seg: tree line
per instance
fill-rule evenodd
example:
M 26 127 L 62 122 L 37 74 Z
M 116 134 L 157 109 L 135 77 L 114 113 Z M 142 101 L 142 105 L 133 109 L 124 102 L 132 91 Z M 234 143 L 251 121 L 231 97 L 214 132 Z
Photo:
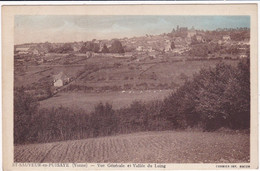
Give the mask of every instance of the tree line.
M 249 45 L 243 45 L 245 46 L 239 45 L 234 45 L 228 46 L 220 45 L 217 43 L 195 43 L 191 45 L 191 49 L 186 53 L 190 56 L 201 57 L 207 57 L 210 55 L 216 54 L 217 55 L 221 54 L 232 55 L 237 55 L 237 56 L 242 53 L 244 53 L 249 56 L 249 52 L 250 50 Z M 244 48 L 242 51 L 241 48 Z
M 78 51 L 82 53 L 90 52 L 99 53 L 123 53 L 125 52 L 124 48 L 119 40 L 116 39 L 111 42 L 111 46 L 108 48 L 106 44 L 103 44 L 101 48 L 101 46 L 100 43 L 95 43 L 95 41 L 88 41 L 83 44 Z M 48 52 L 53 53 L 69 53 L 74 51 L 72 43 L 64 43 L 64 44 L 58 47 L 52 47 L 52 45 L 50 44 L 45 45 L 47 46 Z
M 48 109 L 39 109 L 37 101 L 34 97 L 27 93 L 21 88 L 14 90 L 14 144 L 49 142 L 87 138 L 120 134 L 143 131 L 155 131 L 194 128 L 199 128 L 205 131 L 214 131 L 222 127 L 236 130 L 239 129 L 250 129 L 250 63 L 249 59 L 242 59 L 236 67 L 222 63 L 218 63 L 215 67 L 211 67 L 202 69 L 191 78 L 186 80 L 185 84 L 181 86 L 164 100 L 148 102 L 135 101 L 128 107 L 114 110 L 110 104 L 98 104 L 93 112 L 87 113 L 80 109 L 72 109 L 63 107 Z

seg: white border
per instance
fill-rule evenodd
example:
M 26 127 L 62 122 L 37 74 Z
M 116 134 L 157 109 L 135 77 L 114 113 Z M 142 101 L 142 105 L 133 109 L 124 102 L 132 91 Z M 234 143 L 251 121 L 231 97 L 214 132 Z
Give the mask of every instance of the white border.
M 2 6 L 7 5 L 85 5 L 87 4 L 92 5 L 113 4 L 166 4 L 209 4 L 207 5 L 214 4 L 238 4 L 253 3 L 258 4 L 258 32 L 259 30 L 260 17 L 259 13 L 260 7 L 259 8 L 260 2 L 258 1 L 12 1 L 6 2 L 0 1 L 1 8 L 0 9 L 1 16 L 0 19 L 1 25 L 2 23 Z M 2 163 L 2 159 L 3 155 L 2 150 L 2 122 L 0 122 L 0 151 L 1 155 L 0 160 L 0 166 L 1 170 L 3 170 Z M 2 109 L 2 77 L 1 78 L 0 89 L 0 108 Z M 259 91 L 260 85 L 260 74 L 258 74 L 258 89 Z M 258 102 L 258 117 L 260 113 L 260 99 Z M 260 34 L 258 34 L 258 49 L 260 49 L 259 38 L 260 38 Z M 0 36 L 2 42 L 2 27 L 0 27 Z M 0 54 L 1 58 L 0 62 L 0 66 L 2 66 L 2 54 L 1 52 Z M 260 65 L 259 55 L 260 53 L 258 53 L 258 69 Z M 0 115 L 2 119 L 2 110 L 1 109 Z M 2 52 L 2 46 L 0 46 L 0 51 Z M 260 93 L 258 92 L 258 98 L 260 98 Z M 2 76 L 2 70 L 1 68 L 0 73 L 1 75 Z M 259 140 L 258 138 L 258 146 L 260 145 Z M 258 126 L 258 135 L 260 130 Z M 248 170 L 253 170 L 251 169 L 245 169 Z M 258 122 L 259 124 L 259 120 L 258 118 Z M 260 164 L 260 160 L 259 158 L 259 162 Z M 256 170 L 260 170 L 259 168 Z

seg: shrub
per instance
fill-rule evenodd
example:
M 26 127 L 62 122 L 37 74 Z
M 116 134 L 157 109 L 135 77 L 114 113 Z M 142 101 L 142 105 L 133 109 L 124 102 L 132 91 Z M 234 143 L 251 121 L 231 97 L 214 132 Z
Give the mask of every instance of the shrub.
M 109 49 L 107 48 L 106 44 L 104 44 L 102 49 L 101 52 L 104 53 L 109 53 Z
M 120 41 L 118 40 L 113 40 L 113 41 L 110 48 L 109 47 L 109 52 L 112 53 L 124 53 L 125 52 L 123 47 Z
M 13 90 L 15 91 L 14 92 L 14 143 L 22 143 L 28 141 L 34 141 L 37 131 L 32 129 L 35 118 L 34 116 L 38 109 L 38 104 L 36 98 L 35 98 L 31 95 L 25 92 L 25 91 L 24 87 Z
M 228 127 L 234 129 L 245 129 L 250 127 L 250 79 L 249 60 L 245 60 L 240 62 L 236 68 L 222 63 L 217 64 L 215 68 L 202 69 L 198 74 L 194 75 L 193 80 L 187 80 L 184 85 L 178 88 L 176 92 L 166 99 L 164 103 L 163 113 L 173 124 L 175 128 L 185 128 L 189 126 L 191 127 L 201 125 L 206 131 L 213 131 L 221 127 Z
M 90 119 L 91 133 L 93 137 L 101 136 L 105 136 L 110 135 L 117 132 L 117 120 L 115 116 L 115 112 L 112 108 L 112 105 L 111 105 L 107 103 L 104 105 L 101 103 L 95 107 L 95 111 L 91 114 Z

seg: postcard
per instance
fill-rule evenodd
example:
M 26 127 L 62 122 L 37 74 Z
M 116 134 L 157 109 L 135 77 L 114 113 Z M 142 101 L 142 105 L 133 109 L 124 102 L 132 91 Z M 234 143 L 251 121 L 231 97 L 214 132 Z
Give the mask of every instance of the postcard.
M 232 4 L 138 5 L 90 5 L 2 6 L 2 66 L 3 76 L 2 83 L 3 91 L 3 165 L 5 170 L 126 170 L 220 169 L 258 169 L 258 117 L 257 106 L 258 102 L 257 89 L 258 70 L 257 65 L 258 56 L 257 41 L 257 4 Z

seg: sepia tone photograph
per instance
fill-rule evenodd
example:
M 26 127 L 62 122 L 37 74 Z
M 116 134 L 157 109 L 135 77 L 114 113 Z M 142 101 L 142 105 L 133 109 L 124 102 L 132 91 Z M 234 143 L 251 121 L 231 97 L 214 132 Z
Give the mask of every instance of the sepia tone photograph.
M 252 58 L 251 48 L 252 30 L 251 15 L 63 15 L 19 15 L 14 15 L 13 28 L 14 41 L 13 48 L 13 163 L 161 163 L 154 168 L 165 168 L 165 164 L 192 163 L 197 164 L 224 163 L 244 163 L 246 168 L 250 167 L 250 139 L 252 124 L 251 69 Z

